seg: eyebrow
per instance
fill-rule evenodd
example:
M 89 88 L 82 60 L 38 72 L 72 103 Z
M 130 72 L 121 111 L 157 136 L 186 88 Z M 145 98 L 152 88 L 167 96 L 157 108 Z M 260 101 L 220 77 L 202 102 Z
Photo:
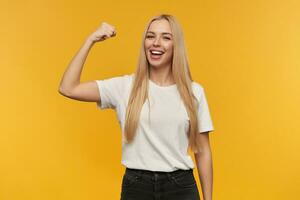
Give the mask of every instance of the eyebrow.
M 163 36 L 164 34 L 168 34 L 172 36 L 173 36 L 171 33 L 167 32 L 162 32 Z M 149 31 L 146 33 L 151 33 L 156 34 L 154 32 L 150 31 Z

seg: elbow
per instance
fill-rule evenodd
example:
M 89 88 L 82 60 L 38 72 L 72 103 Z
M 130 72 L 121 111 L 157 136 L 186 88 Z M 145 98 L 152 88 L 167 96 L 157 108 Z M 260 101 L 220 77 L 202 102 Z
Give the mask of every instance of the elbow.
M 68 91 L 64 89 L 61 87 L 58 88 L 58 93 L 64 96 L 69 97 L 70 96 Z
M 198 149 L 200 150 L 196 153 L 194 153 L 194 156 L 198 158 L 202 157 L 211 156 L 211 152 L 212 153 L 210 148 L 208 147 L 204 148 Z
M 60 85 L 58 89 L 59 94 L 64 94 L 64 91 L 62 87 Z
M 58 89 L 58 93 L 61 94 L 64 92 L 62 90 L 60 86 Z

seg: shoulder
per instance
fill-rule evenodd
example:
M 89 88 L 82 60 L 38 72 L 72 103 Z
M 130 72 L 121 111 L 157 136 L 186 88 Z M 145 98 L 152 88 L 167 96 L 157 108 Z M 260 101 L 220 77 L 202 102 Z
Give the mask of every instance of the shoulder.
M 134 74 L 129 74 L 131 73 L 127 74 L 124 74 L 113 77 L 114 78 L 118 78 L 120 80 L 126 81 L 130 81 L 132 78 Z
M 120 74 L 122 75 L 117 75 L 104 78 L 105 79 L 96 80 L 97 83 L 99 87 L 103 90 L 105 89 L 110 91 L 113 92 L 120 92 L 124 91 L 128 88 L 130 84 L 132 79 L 132 75 L 130 74 Z
M 201 83 L 194 81 L 192 81 L 192 89 L 194 93 L 194 94 L 196 97 L 200 97 L 204 92 L 204 87 Z
M 102 80 L 99 81 L 108 81 L 112 83 L 122 85 L 126 85 L 126 84 L 131 82 L 132 78 L 132 74 L 121 74 L 123 75 L 118 75 L 111 77 L 106 78 Z
M 127 73 L 129 74 L 124 74 L 120 76 L 119 77 L 120 80 L 124 82 L 122 83 L 131 83 L 131 81 L 132 81 L 134 77 L 134 73 Z

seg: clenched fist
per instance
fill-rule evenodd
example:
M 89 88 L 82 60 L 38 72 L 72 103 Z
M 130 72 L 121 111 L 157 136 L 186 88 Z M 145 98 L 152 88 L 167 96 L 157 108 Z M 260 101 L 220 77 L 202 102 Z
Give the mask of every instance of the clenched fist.
M 103 22 L 99 28 L 89 36 L 89 39 L 93 42 L 103 41 L 107 39 L 108 38 L 116 36 L 116 34 L 115 27 L 105 22 Z

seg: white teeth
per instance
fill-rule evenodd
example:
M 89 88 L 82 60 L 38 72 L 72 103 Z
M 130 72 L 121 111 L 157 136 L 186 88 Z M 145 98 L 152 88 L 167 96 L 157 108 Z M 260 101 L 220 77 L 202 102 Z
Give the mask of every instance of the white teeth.
M 153 54 L 155 54 L 162 55 L 163 53 L 164 52 L 157 51 L 149 51 Z

